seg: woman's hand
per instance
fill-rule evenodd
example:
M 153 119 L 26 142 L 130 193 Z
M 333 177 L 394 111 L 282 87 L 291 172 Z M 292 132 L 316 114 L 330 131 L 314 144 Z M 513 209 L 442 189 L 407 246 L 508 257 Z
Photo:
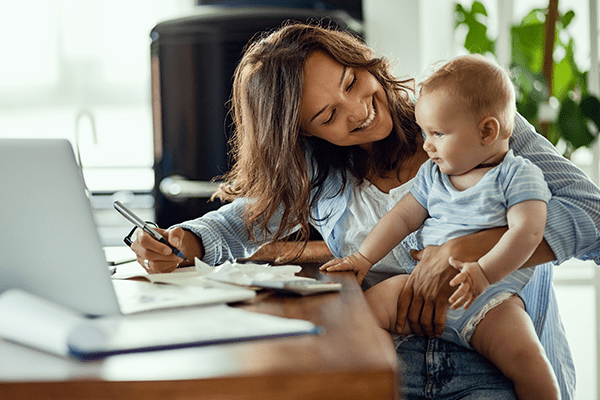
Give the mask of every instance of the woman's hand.
M 184 260 L 174 254 L 168 246 L 156 240 L 148 234 L 138 229 L 137 237 L 130 247 L 136 254 L 138 263 L 149 273 L 162 273 L 171 272 L 180 266 L 193 265 L 194 261 L 194 257 L 202 258 L 204 254 L 204 249 L 200 240 L 195 234 L 178 227 L 171 230 L 157 229 L 158 232 L 166 238 L 168 242 L 179 249 L 187 258 Z
M 418 334 L 433 337 L 441 335 L 445 328 L 446 314 L 449 305 L 448 300 L 454 289 L 449 286 L 449 282 L 459 272 L 449 265 L 448 261 L 451 253 L 443 246 L 429 246 L 422 251 L 411 251 L 411 255 L 419 262 L 411 274 L 398 299 L 398 315 L 396 321 L 396 329 L 402 328 L 408 322 L 411 331 Z
M 369 271 L 373 264 L 363 256 L 359 251 L 346 257 L 339 259 L 334 259 L 329 261 L 319 268 L 322 271 L 332 272 L 341 271 L 354 271 L 359 285 L 360 285 Z
M 488 252 L 498 241 L 507 228 L 505 227 L 485 230 L 477 233 L 453 239 L 441 246 L 429 246 L 421 251 L 411 251 L 411 255 L 419 262 L 412 273 L 398 299 L 398 308 L 397 327 L 402 327 L 407 322 L 414 333 L 433 337 L 441 335 L 445 329 L 446 313 L 449 306 L 449 298 L 455 290 L 448 284 L 458 272 L 449 263 L 449 257 L 453 257 L 464 261 L 475 261 Z

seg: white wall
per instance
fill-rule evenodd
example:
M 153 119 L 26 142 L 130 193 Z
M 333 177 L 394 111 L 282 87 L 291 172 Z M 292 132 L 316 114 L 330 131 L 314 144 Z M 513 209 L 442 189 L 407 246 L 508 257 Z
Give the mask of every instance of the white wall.
M 367 42 L 381 55 L 385 55 L 395 61 L 395 76 L 421 77 L 426 68 L 434 63 L 447 59 L 455 55 L 453 40 L 454 23 L 453 16 L 454 2 L 446 0 L 404 0 L 400 1 L 378 0 L 363 0 L 363 10 L 365 21 Z

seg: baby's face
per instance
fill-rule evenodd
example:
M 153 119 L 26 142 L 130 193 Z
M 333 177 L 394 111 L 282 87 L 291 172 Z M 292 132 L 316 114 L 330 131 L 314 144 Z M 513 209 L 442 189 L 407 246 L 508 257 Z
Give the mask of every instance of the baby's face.
M 474 115 L 463 108 L 445 90 L 433 90 L 435 91 L 421 93 L 416 105 L 415 113 L 417 122 L 426 135 L 423 147 L 434 163 L 438 165 L 441 172 L 448 175 L 461 175 L 471 170 L 480 163 L 483 146 L 480 133 L 479 122 Z

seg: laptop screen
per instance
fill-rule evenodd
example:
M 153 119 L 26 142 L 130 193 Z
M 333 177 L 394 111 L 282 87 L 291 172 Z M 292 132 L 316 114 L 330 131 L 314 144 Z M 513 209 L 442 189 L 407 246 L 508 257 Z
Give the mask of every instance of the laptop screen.
M 107 315 L 119 313 L 119 308 L 89 201 L 85 194 L 82 176 L 74 156 L 71 144 L 66 139 L 0 139 L 0 244 L 0 292 L 10 288 L 20 288 L 88 315 Z

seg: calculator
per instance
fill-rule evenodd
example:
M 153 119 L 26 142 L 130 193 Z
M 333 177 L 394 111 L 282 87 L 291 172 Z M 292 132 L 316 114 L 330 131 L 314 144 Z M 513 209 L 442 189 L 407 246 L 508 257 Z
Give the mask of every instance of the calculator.
M 304 280 L 294 280 L 292 281 L 253 281 L 251 285 L 256 287 L 274 290 L 277 292 L 284 293 L 302 295 L 311 295 L 315 294 L 340 291 L 342 286 L 341 283 L 328 281 Z

